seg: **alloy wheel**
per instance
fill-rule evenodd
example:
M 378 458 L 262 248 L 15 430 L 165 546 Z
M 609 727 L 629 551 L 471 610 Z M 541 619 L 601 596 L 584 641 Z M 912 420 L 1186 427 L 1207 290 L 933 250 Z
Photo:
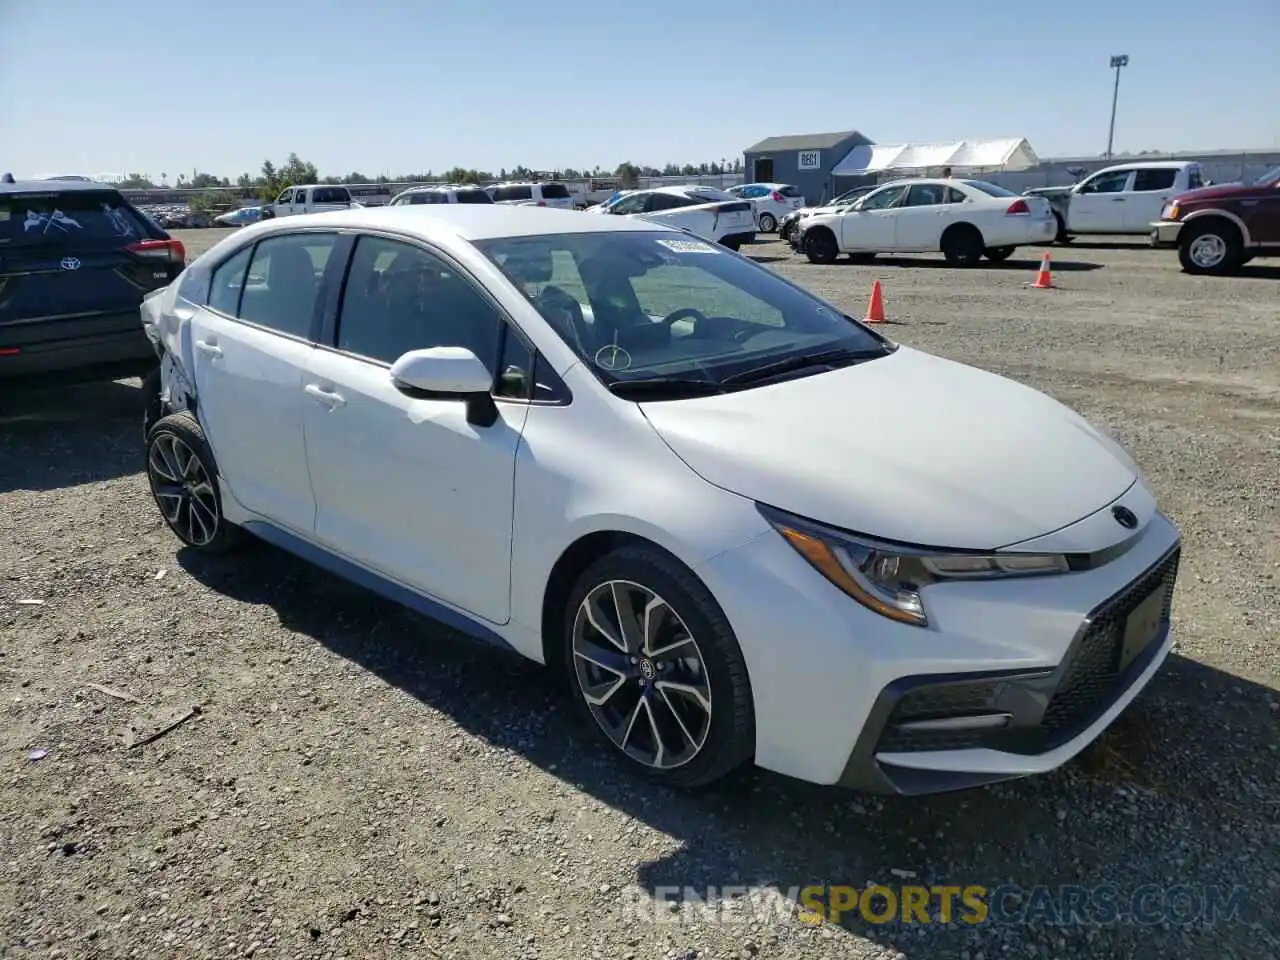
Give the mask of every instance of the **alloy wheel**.
M 699 646 L 679 614 L 653 590 L 631 581 L 611 580 L 594 587 L 579 605 L 573 624 L 572 650 L 578 687 L 595 721 L 615 745 L 636 762 L 653 769 L 668 770 L 685 765 L 700 753 L 710 732 L 712 707 L 709 677 Z
M 220 523 L 220 509 L 212 482 L 198 456 L 179 438 L 167 432 L 153 438 L 148 455 L 148 476 L 154 496 L 166 521 L 178 536 L 192 546 L 202 547 L 211 543 L 217 535 Z

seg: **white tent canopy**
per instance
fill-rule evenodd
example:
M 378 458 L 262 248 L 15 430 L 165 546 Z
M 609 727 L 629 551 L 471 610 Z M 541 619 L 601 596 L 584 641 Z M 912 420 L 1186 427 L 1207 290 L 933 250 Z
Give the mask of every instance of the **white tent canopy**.
M 832 170 L 832 176 L 864 175 L 891 170 L 924 169 L 942 167 L 1015 171 L 1024 170 L 1037 165 L 1040 161 L 1026 139 L 1006 138 L 989 140 L 968 140 L 939 143 L 880 145 L 861 145 L 852 149 Z

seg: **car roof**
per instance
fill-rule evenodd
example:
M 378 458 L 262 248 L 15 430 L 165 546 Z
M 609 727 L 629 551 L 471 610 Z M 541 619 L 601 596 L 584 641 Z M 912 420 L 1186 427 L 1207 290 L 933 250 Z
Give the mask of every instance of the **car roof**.
M 305 226 L 398 231 L 430 240 L 443 240 L 452 237 L 468 241 L 512 237 L 584 233 L 664 231 L 682 232 L 647 220 L 587 216 L 578 211 L 522 206 L 460 204 L 456 205 L 428 205 L 382 206 L 306 215 Z M 254 236 L 293 231 L 304 224 L 304 218 L 290 217 L 269 220 L 254 227 Z
M 105 191 L 118 192 L 118 188 L 112 185 L 94 181 L 70 180 L 18 180 L 12 183 L 0 181 L 0 194 L 68 192 L 85 191 L 83 192 Z

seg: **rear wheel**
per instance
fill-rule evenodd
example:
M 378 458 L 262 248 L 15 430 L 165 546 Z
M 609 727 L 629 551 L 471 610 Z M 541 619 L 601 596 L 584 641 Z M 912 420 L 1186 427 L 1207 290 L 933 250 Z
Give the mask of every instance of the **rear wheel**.
M 941 238 L 941 249 L 948 263 L 957 266 L 971 266 L 979 262 L 982 258 L 985 248 L 981 234 L 975 227 L 967 224 L 959 224 L 948 228 Z
M 614 550 L 586 569 L 571 592 L 564 615 L 565 655 L 578 706 L 589 722 L 634 770 L 673 786 L 696 787 L 720 779 L 750 759 L 754 752 L 754 713 L 744 657 L 724 613 L 701 581 L 672 556 L 643 544 Z
M 1239 230 L 1229 221 L 1220 217 L 1187 223 L 1179 233 L 1179 259 L 1184 271 L 1193 274 L 1226 274 L 1236 269 L 1241 265 L 1244 255 L 1242 239 Z
M 185 411 L 162 417 L 150 430 L 148 436 L 147 474 L 153 496 L 167 524 L 185 545 L 200 552 L 215 554 L 227 552 L 240 543 L 242 531 L 227 521 L 222 513 L 217 469 L 212 452 L 200 426 L 191 414 Z
M 807 231 L 804 237 L 804 252 L 811 263 L 827 265 L 834 263 L 839 253 L 837 242 L 831 231 L 825 228 L 818 228 Z
M 988 248 L 983 252 L 987 259 L 993 262 L 1002 262 L 1008 259 L 1015 251 L 1017 247 L 1011 246 L 998 247 Z
M 777 220 L 771 213 L 761 213 L 758 219 L 758 226 L 760 231 L 766 233 L 773 233 L 777 228 Z

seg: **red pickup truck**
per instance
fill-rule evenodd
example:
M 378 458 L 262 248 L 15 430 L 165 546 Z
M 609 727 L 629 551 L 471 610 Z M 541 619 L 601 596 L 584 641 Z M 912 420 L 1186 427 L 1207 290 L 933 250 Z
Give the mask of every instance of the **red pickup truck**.
M 1195 274 L 1224 274 L 1233 272 L 1256 256 L 1280 256 L 1280 166 L 1252 182 L 1210 186 L 1176 195 L 1165 207 L 1159 220 L 1152 224 L 1150 237 L 1153 247 L 1177 247 L 1183 271 Z

